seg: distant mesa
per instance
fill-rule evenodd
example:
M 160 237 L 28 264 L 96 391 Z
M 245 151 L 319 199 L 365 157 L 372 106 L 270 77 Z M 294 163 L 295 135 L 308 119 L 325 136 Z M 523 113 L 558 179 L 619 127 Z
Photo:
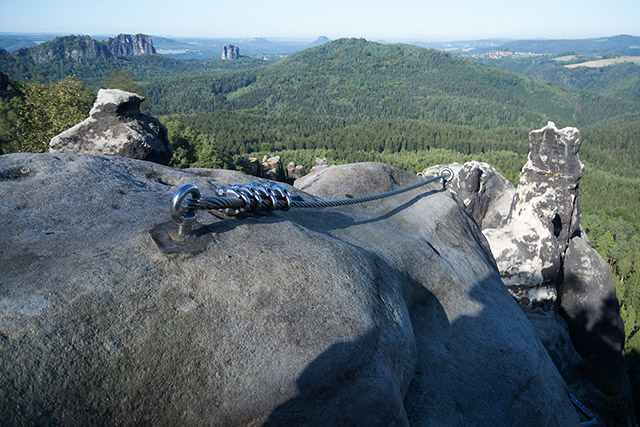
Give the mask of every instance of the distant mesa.
M 68 60 L 81 61 L 86 59 L 124 57 L 155 54 L 156 50 L 153 46 L 151 36 L 142 34 L 131 35 L 127 34 L 121 34 L 113 38 L 108 38 L 102 41 L 95 40 L 89 36 L 70 36 L 58 37 L 51 41 L 43 43 L 34 47 L 15 50 L 14 55 L 31 57 L 37 63 L 43 63 L 55 60 Z
M 236 60 L 240 58 L 239 47 L 235 45 L 229 44 L 224 46 L 223 45 L 222 50 L 221 59 L 226 60 Z

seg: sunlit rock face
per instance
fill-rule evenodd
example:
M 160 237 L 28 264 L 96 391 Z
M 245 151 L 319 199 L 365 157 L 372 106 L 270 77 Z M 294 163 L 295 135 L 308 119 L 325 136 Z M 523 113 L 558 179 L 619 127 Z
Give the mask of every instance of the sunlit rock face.
M 561 267 L 570 238 L 580 234 L 580 221 L 581 211 L 578 196 L 578 184 L 585 168 L 577 156 L 581 138 L 576 128 L 557 129 L 551 121 L 547 127 L 530 132 L 530 151 L 527 162 L 523 168 L 516 188 L 497 171 L 486 163 L 472 162 L 448 165 L 456 174 L 454 180 L 449 184 L 451 191 L 456 193 L 482 229 L 490 244 L 504 283 L 512 294 L 523 306 L 551 308 L 556 303 L 561 286 Z M 423 173 L 428 176 L 435 175 L 443 165 L 427 168 Z
M 88 36 L 70 36 L 58 37 L 51 41 L 43 43 L 36 47 L 19 49 L 12 54 L 16 56 L 29 56 L 37 63 L 44 63 L 56 60 L 79 61 L 100 58 L 113 58 L 144 55 L 151 55 L 156 53 L 151 36 L 143 34 L 120 34 L 113 38 L 107 38 L 101 41 L 96 40 Z
M 446 166 L 452 169 L 454 177 L 447 185 L 448 189 L 457 195 L 482 229 L 497 228 L 506 224 L 511 208 L 516 188 L 499 172 L 488 164 L 483 162 L 471 161 L 463 164 L 455 163 Z M 427 176 L 436 176 L 445 165 L 439 165 L 426 168 L 421 174 Z

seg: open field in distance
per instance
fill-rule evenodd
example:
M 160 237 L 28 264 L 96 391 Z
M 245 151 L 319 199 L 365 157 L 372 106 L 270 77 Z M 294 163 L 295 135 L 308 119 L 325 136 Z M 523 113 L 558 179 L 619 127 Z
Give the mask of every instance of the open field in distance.
M 565 67 L 570 69 L 578 67 L 585 67 L 596 68 L 603 67 L 614 64 L 626 62 L 632 62 L 640 64 L 640 56 L 621 56 L 621 57 L 605 59 L 596 60 L 573 64 L 565 65 Z

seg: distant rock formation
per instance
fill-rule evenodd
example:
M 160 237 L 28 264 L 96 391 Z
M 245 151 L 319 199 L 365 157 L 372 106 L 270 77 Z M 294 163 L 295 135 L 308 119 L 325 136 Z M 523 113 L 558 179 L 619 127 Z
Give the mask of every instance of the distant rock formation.
M 205 195 L 215 194 L 216 187 L 249 183 L 257 178 L 226 170 L 180 170 L 122 157 L 22 153 L 0 156 L 0 262 L 4 286 L 0 298 L 0 420 L 7 425 L 72 424 L 82 416 L 82 425 L 123 425 L 138 419 L 152 425 L 198 425 L 210 423 L 229 425 L 297 425 L 578 426 L 580 420 L 566 393 L 566 386 L 527 319 L 503 285 L 484 236 L 456 198 L 438 184 L 363 205 L 343 208 L 277 211 L 265 216 L 224 221 L 203 213 L 191 238 L 180 244 L 170 239 L 176 227 L 167 214 L 170 200 L 179 186 L 193 182 Z M 376 162 L 330 167 L 317 175 L 312 190 L 357 197 L 419 182 L 418 176 Z M 291 192 L 308 200 L 313 196 L 291 188 Z
M 240 54 L 239 47 L 235 45 L 230 44 L 222 47 L 221 59 L 226 60 L 236 60 L 240 58 Z
M 281 156 L 272 156 L 270 157 L 264 156 L 262 160 L 262 165 L 261 172 L 260 176 L 267 179 L 275 181 L 283 182 L 286 180 L 283 166 L 281 160 Z
M 84 121 L 54 137 L 49 144 L 49 151 L 53 153 L 77 153 L 95 155 L 110 155 L 127 157 L 155 162 L 166 165 L 170 161 L 173 151 L 167 135 L 167 130 L 157 119 L 141 113 L 139 105 L 145 98 L 136 94 L 115 89 L 101 89 L 88 118 Z
M 12 54 L 19 56 L 29 56 L 37 63 L 42 63 L 54 60 L 69 60 L 80 61 L 86 59 L 122 57 L 154 54 L 156 52 L 150 36 L 142 34 L 133 35 L 121 34 L 113 38 L 108 38 L 102 41 L 98 41 L 88 36 L 70 36 L 58 37 L 53 40 L 31 48 L 19 49 Z
M 142 34 L 133 35 L 121 34 L 113 38 L 108 38 L 101 43 L 107 46 L 107 49 L 111 56 L 117 57 L 148 55 L 155 54 L 156 51 L 153 45 L 151 36 Z
M 322 157 L 324 158 L 317 158 L 316 157 L 314 166 L 312 166 L 311 170 L 309 171 L 310 175 L 311 173 L 315 173 L 322 170 L 327 168 L 329 165 L 327 160 L 326 157 Z
M 296 180 L 300 178 L 306 174 L 306 171 L 303 165 L 297 165 L 293 162 L 290 162 L 287 166 L 287 182 L 291 184 Z

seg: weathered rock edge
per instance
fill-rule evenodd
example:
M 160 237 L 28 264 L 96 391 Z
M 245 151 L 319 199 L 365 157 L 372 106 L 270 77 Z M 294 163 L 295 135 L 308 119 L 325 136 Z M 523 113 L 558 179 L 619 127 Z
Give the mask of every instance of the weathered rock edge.
M 564 383 L 530 325 L 501 282 L 485 238 L 457 199 L 433 184 L 428 195 L 412 192 L 366 205 L 327 210 L 277 212 L 263 217 L 224 221 L 201 215 L 210 240 L 205 250 L 196 254 L 164 254 L 154 244 L 149 230 L 169 221 L 168 205 L 178 186 L 194 182 L 208 195 L 216 185 L 245 184 L 256 178 L 224 170 L 183 171 L 126 158 L 61 154 L 13 154 L 0 157 L 1 226 L 0 235 L 0 424 L 129 425 L 133 424 L 178 425 L 506 425 L 535 426 L 578 425 L 577 415 L 568 399 Z M 331 168 L 345 178 L 335 190 L 360 197 L 362 187 L 372 194 L 419 179 L 383 164 L 359 164 Z M 322 174 L 331 181 L 333 173 L 329 169 Z

